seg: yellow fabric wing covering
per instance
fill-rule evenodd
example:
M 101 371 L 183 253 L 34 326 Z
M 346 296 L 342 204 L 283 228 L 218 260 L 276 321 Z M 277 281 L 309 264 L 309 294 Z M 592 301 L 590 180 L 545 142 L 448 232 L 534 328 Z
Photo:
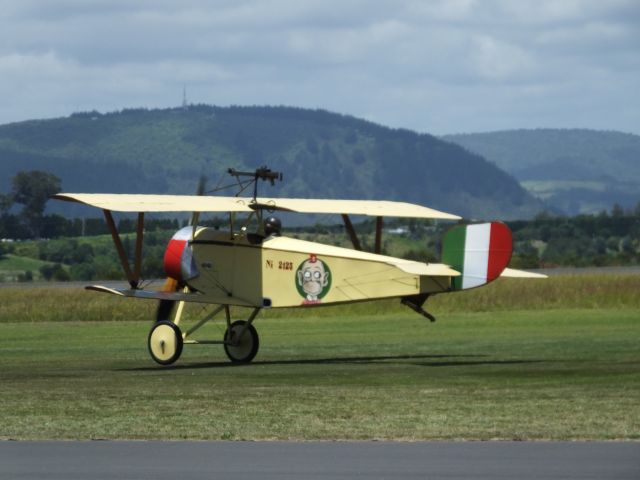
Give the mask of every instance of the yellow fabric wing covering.
M 52 198 L 60 200 L 79 203 L 110 211 L 123 212 L 247 212 L 252 211 L 245 199 L 232 197 L 191 196 L 173 195 L 118 194 L 89 194 L 61 193 L 53 196 Z
M 457 220 L 462 217 L 418 205 L 404 202 L 363 200 L 296 199 L 288 198 L 258 198 L 256 203 L 251 198 L 207 196 L 124 194 L 105 194 L 61 193 L 51 197 L 60 200 L 80 203 L 102 209 L 121 212 L 250 212 L 258 208 L 302 213 L 347 214 L 374 216 L 423 218 Z

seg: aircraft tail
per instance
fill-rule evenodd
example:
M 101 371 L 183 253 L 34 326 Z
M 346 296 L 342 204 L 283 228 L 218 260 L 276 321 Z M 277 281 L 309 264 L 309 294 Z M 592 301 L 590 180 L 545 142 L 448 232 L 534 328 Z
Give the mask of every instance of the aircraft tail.
M 465 290 L 487 284 L 500 276 L 510 261 L 512 252 L 512 235 L 510 229 L 502 222 L 492 222 L 483 224 L 463 225 L 454 227 L 447 232 L 443 240 L 443 246 L 442 261 L 462 274 L 458 277 L 452 277 L 452 290 Z

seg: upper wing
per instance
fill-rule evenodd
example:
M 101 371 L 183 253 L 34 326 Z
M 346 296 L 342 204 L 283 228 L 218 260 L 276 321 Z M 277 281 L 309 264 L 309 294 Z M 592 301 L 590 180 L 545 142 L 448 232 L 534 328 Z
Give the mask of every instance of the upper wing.
M 279 198 L 271 199 L 258 199 L 258 205 L 262 208 L 303 213 L 348 214 L 372 216 L 425 218 L 459 220 L 459 216 L 418 205 L 404 202 L 390 201 L 358 200 L 305 199 Z
M 275 198 L 268 199 L 260 198 L 255 203 L 251 198 L 208 196 L 159 195 L 127 194 L 91 194 L 61 193 L 51 197 L 55 199 L 80 203 L 107 210 L 125 212 L 249 212 L 259 209 L 276 210 L 301 213 L 345 214 L 376 216 L 425 218 L 457 220 L 462 217 L 411 203 L 388 201 L 307 199 Z
M 61 193 L 52 196 L 52 198 L 60 200 L 80 203 L 106 210 L 121 212 L 248 212 L 252 211 L 245 199 L 232 197 L 165 195 L 125 194 L 105 194 Z

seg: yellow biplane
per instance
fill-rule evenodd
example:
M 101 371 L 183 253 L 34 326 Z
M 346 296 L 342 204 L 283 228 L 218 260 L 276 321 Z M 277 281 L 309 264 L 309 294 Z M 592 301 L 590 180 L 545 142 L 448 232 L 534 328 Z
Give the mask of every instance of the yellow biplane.
M 116 289 L 94 285 L 86 289 L 126 297 L 159 300 L 157 315 L 148 337 L 148 346 L 151 357 L 160 365 L 170 365 L 180 357 L 184 344 L 222 344 L 229 359 L 236 363 L 251 363 L 259 350 L 259 337 L 253 323 L 262 308 L 309 307 L 398 297 L 402 303 L 433 321 L 434 317 L 422 308 L 428 297 L 435 294 L 463 290 L 483 285 L 501 276 L 539 278 L 543 275 L 507 268 L 512 252 L 511 231 L 501 222 L 454 226 L 443 239 L 443 263 L 424 263 L 381 255 L 383 217 L 407 217 L 444 220 L 461 220 L 458 216 L 414 204 L 388 201 L 268 198 L 257 197 L 258 180 L 281 181 L 282 175 L 263 167 L 253 172 L 229 171 L 237 180 L 241 192 L 253 184 L 254 197 L 245 197 L 59 193 L 52 198 L 89 205 L 102 209 L 130 288 Z M 192 212 L 191 225 L 180 229 L 169 242 L 164 257 L 164 267 L 168 278 L 163 288 L 154 292 L 141 287 L 141 267 L 145 214 L 149 212 Z M 270 215 L 274 212 L 288 212 L 341 215 L 354 250 L 281 236 L 279 220 Z M 138 214 L 134 262 L 130 264 L 112 215 L 114 211 Z M 349 215 L 363 215 L 377 218 L 374 253 L 364 252 Z M 184 333 L 179 326 L 183 308 L 186 302 L 217 305 L 212 311 Z M 196 331 L 224 310 L 227 327 L 222 340 L 197 340 L 192 337 Z M 198 218 L 201 212 L 229 213 L 229 231 L 198 226 Z M 230 306 L 250 307 L 253 311 L 246 320 L 231 321 Z

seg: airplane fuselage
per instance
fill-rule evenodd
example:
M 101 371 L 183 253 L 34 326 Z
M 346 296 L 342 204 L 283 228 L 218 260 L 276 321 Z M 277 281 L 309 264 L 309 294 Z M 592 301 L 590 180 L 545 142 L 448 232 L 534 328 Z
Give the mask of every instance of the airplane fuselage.
M 198 226 L 193 239 L 171 250 L 171 243 L 165 256 L 165 270 L 173 276 L 206 297 L 227 298 L 229 303 L 249 306 L 276 307 L 308 306 L 369 300 L 378 298 L 401 297 L 446 291 L 450 288 L 450 276 L 446 275 L 446 266 L 431 265 L 434 272 L 440 267 L 444 268 L 445 275 L 426 275 L 426 264 L 281 236 L 261 237 L 257 235 L 237 235 Z M 182 237 L 193 236 L 192 228 L 188 226 Z M 179 266 L 176 252 L 180 252 Z

